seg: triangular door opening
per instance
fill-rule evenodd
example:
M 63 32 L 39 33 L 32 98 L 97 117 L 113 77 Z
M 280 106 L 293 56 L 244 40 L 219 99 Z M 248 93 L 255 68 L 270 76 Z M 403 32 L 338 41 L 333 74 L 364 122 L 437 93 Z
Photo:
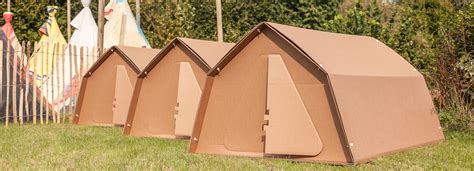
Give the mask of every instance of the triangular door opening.
M 175 135 L 180 136 L 191 136 L 194 125 L 196 114 L 198 108 L 201 95 L 202 92 L 195 75 L 189 62 L 179 62 L 179 78 L 178 89 L 177 104 L 176 108 L 177 112 L 175 116 L 176 119 L 175 124 Z
M 306 108 L 281 56 L 279 55 L 269 55 L 268 58 L 267 97 L 267 114 L 263 115 L 266 122 L 264 126 L 265 136 L 265 154 L 288 155 L 317 156 L 322 150 L 323 144 Z

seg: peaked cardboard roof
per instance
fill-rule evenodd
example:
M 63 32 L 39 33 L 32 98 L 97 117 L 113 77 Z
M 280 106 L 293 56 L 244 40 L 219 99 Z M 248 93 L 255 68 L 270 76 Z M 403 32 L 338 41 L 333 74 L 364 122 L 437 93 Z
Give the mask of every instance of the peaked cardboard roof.
M 117 46 L 123 53 L 135 63 L 140 70 L 140 71 L 144 69 L 149 62 L 160 52 L 160 49 L 144 48 L 131 47 L 123 46 Z
M 89 70 L 88 72 L 92 73 L 114 52 L 115 52 L 127 62 L 138 75 L 156 55 L 161 51 L 160 49 L 144 48 L 133 47 L 123 46 L 113 46 L 113 47 L 106 51 L 98 60 Z
M 211 68 L 215 66 L 218 62 L 235 44 L 233 43 L 222 43 L 211 41 L 199 40 L 195 39 L 183 38 L 178 38 L 186 45 L 202 58 Z
M 211 41 L 193 39 L 185 38 L 176 38 L 168 44 L 143 70 L 143 72 L 148 72 L 153 69 L 166 54 L 173 48 L 178 44 L 182 44 L 187 50 L 193 54 L 195 58 L 199 61 L 199 65 L 206 73 L 219 62 L 222 58 L 235 44 L 233 43 L 227 43 Z M 139 77 L 143 77 L 145 73 L 141 73 Z
M 234 56 L 256 36 L 264 29 L 270 29 L 282 37 L 305 55 L 318 67 L 330 75 L 389 76 L 421 77 L 421 74 L 412 66 L 393 50 L 373 37 L 334 33 L 300 28 L 279 24 L 266 22 L 258 25 L 229 52 L 213 69 L 212 74 L 216 74 L 216 68 L 222 69 Z

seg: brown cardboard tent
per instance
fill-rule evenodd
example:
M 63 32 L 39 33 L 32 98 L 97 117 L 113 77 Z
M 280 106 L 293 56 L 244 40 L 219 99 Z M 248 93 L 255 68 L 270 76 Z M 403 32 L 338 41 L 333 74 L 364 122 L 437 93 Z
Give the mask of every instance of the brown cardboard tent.
M 206 78 L 206 73 L 232 48 L 234 44 L 181 38 L 177 38 L 158 54 L 142 72 L 139 76 L 135 86 L 126 125 L 124 129 L 124 135 L 171 138 L 181 137 L 183 136 L 188 137 L 191 135 L 199 102 Z
M 209 73 L 200 103 L 190 146 L 190 153 L 201 153 L 252 156 L 282 156 L 293 159 L 316 162 L 343 164 L 354 164 L 369 160 L 381 155 L 438 142 L 444 138 L 439 121 L 423 76 L 397 53 L 379 41 L 370 37 L 338 34 L 298 28 L 272 23 L 264 23 L 259 25 L 238 43 Z
M 160 50 L 156 49 L 119 46 L 114 46 L 102 55 L 92 67 L 86 73 L 83 78 L 79 94 L 73 122 L 77 124 L 110 126 L 113 125 L 123 125 L 125 122 L 133 89 L 138 75 L 142 70 Z

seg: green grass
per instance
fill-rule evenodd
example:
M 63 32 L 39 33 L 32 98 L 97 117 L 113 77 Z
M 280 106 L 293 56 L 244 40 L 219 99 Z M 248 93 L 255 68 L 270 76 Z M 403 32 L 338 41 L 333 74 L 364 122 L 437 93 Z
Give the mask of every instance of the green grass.
M 396 170 L 403 169 L 417 169 L 470 170 L 474 169 L 474 132 L 468 133 L 446 132 L 446 140 L 436 145 L 403 152 L 383 157 L 368 163 L 352 166 L 337 166 L 324 164 L 295 162 L 282 159 L 251 158 L 194 154 L 187 154 L 188 141 L 182 140 L 165 140 L 154 138 L 144 138 L 122 137 L 120 128 L 96 127 L 79 126 L 68 124 L 51 124 L 47 125 L 30 125 L 11 127 L 6 129 L 4 125 L 0 125 L 0 170 L 13 169 L 17 170 L 60 169 L 93 169 L 124 170 L 139 169 L 156 170 L 160 169 L 173 170 L 201 169 L 206 170 L 305 170 L 324 169 L 360 169 L 381 170 L 392 169 Z

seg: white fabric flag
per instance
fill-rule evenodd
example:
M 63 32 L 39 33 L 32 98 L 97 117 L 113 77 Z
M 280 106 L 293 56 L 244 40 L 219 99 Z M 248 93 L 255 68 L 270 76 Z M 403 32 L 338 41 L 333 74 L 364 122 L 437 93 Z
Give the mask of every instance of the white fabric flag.
M 76 46 L 76 52 L 77 56 L 73 56 L 74 53 L 74 48 L 69 50 L 69 45 L 64 52 L 66 53 L 64 66 L 65 68 L 64 77 L 66 78 L 64 83 L 66 88 L 63 92 L 63 96 L 65 96 L 65 102 L 60 103 L 61 107 L 69 105 L 69 100 L 72 96 L 72 88 L 76 88 L 76 91 L 78 91 L 79 83 L 78 77 L 82 77 L 76 73 L 75 63 L 80 70 L 80 49 L 82 46 L 84 50 L 84 61 L 86 57 L 89 64 L 84 64 L 83 73 L 88 70 L 87 66 L 91 66 L 97 57 L 92 54 L 97 55 L 96 50 L 98 31 L 98 27 L 94 19 L 90 6 L 91 0 L 81 0 L 83 8 L 75 18 L 70 22 L 71 26 L 75 28 L 75 29 L 68 44 L 72 46 L 70 47 Z M 69 78 L 71 71 L 73 79 Z M 89 50 L 86 52 L 87 48 Z M 73 54 L 70 54 L 71 51 Z M 87 54 L 89 56 L 85 56 Z
M 109 48 L 115 45 L 120 45 L 136 47 L 141 47 L 145 46 L 149 49 L 150 45 L 143 33 L 140 27 L 137 23 L 128 3 L 127 0 L 111 0 L 105 8 L 105 18 L 108 20 L 104 27 L 104 48 Z

